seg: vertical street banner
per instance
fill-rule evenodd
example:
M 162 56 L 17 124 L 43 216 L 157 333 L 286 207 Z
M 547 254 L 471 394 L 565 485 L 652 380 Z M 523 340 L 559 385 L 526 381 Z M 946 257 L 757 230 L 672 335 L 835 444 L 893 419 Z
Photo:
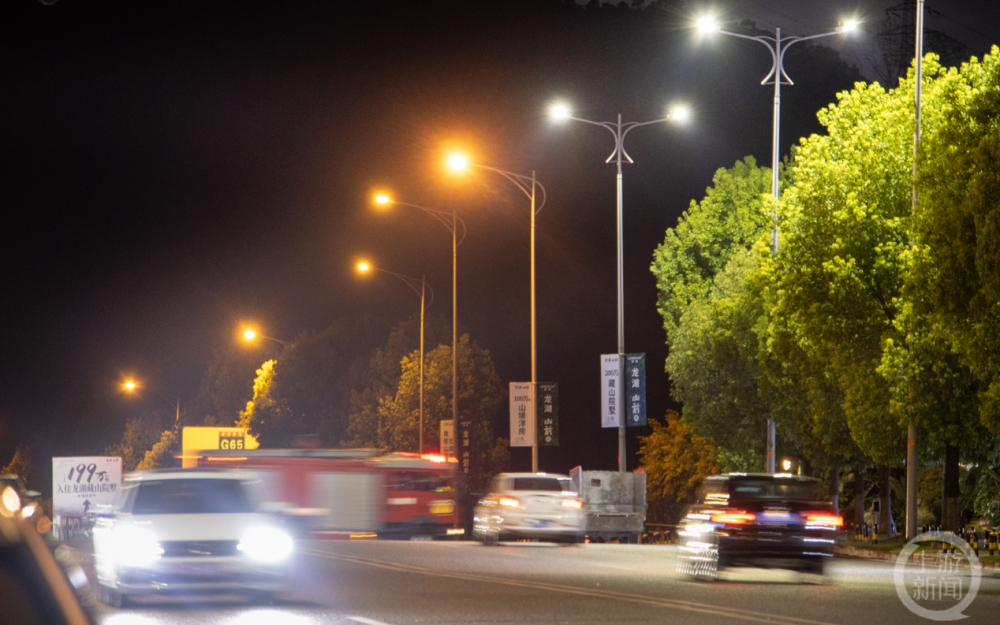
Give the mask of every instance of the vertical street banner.
M 621 423 L 621 392 L 619 380 L 620 376 L 620 363 L 618 354 L 603 354 L 601 358 L 601 406 L 602 428 L 618 428 Z
M 468 477 L 472 469 L 472 462 L 473 452 L 470 435 L 470 431 L 471 421 L 460 421 L 460 429 L 459 438 L 460 450 L 459 461 L 461 469 L 461 473 L 464 477 Z
M 533 420 L 534 410 L 531 394 L 531 382 L 509 382 L 510 446 L 515 447 L 531 446 L 532 442 L 530 434 L 534 424 Z
M 646 390 L 645 353 L 626 354 L 624 393 L 626 400 L 626 412 L 627 426 L 643 426 L 647 425 L 646 408 Z
M 538 400 L 537 405 L 536 421 L 538 428 L 536 435 L 539 446 L 559 446 L 559 440 L 558 383 L 538 383 L 536 394 Z
M 455 443 L 454 420 L 450 419 L 446 420 L 442 419 L 439 423 L 440 427 L 440 453 L 444 456 L 451 456 L 457 458 L 455 447 Z
M 88 457 L 54 457 L 52 461 L 53 475 L 53 516 L 58 517 L 82 517 L 95 512 L 98 506 L 111 507 L 121 489 L 122 481 L 122 461 L 120 457 Z

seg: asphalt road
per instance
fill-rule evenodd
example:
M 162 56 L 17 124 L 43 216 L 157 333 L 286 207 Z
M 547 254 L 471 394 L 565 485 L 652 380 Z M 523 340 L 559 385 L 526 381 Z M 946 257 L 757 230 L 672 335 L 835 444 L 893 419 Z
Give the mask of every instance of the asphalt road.
M 896 594 L 891 563 L 837 558 L 824 579 L 790 572 L 737 569 L 726 572 L 718 582 L 692 582 L 675 574 L 675 549 L 669 546 L 610 545 L 559 546 L 533 543 L 512 543 L 490 548 L 467 542 L 311 541 L 301 545 L 294 589 L 288 600 L 274 605 L 257 605 L 240 596 L 176 597 L 140 600 L 126 610 L 97 606 L 98 620 L 102 625 L 163 624 L 313 624 L 376 625 L 514 623 L 587 625 L 626 624 L 660 624 L 771 623 L 797 625 L 876 623 L 882 625 L 926 622 L 907 609 Z M 1000 608 L 1000 576 L 983 574 L 976 597 L 965 611 L 967 623 L 996 623 Z M 967 570 L 963 575 L 967 590 L 969 580 Z

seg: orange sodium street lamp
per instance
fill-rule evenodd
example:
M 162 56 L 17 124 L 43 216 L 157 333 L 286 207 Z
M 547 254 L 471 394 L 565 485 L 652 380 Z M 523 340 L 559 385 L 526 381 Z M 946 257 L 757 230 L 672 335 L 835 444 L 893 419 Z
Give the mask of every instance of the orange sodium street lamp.
M 369 262 L 363 260 L 356 263 L 355 269 L 362 275 L 376 271 L 396 277 L 419 296 L 421 301 L 420 316 L 419 363 L 419 453 L 423 454 L 424 448 L 424 328 L 426 292 L 430 290 L 431 304 L 433 300 L 433 290 L 426 281 L 425 276 L 421 276 L 419 280 L 413 277 L 388 270 L 373 265 Z
M 382 206 L 396 205 L 420 210 L 439 221 L 452 235 L 452 379 L 452 407 L 456 457 L 458 457 L 458 449 L 461 439 L 461 426 L 458 414 L 457 335 L 457 247 L 464 240 L 466 233 L 466 227 L 464 221 L 457 216 L 457 212 L 454 208 L 450 211 L 442 211 L 415 204 L 396 200 L 384 193 L 379 193 L 374 196 L 375 203 Z M 461 236 L 457 235 L 461 229 Z
M 544 187 L 536 178 L 535 171 L 529 176 L 508 171 L 489 166 L 471 162 L 466 155 L 459 153 L 452 153 L 446 159 L 447 168 L 456 173 L 462 173 L 471 168 L 475 168 L 497 173 L 510 181 L 530 199 L 530 316 L 531 368 L 530 394 L 533 413 L 531 419 L 532 472 L 538 472 L 538 459 L 537 410 L 535 406 L 537 382 L 536 300 L 535 239 L 535 218 L 545 204 L 546 195 Z M 541 202 L 536 207 L 536 188 L 541 190 Z

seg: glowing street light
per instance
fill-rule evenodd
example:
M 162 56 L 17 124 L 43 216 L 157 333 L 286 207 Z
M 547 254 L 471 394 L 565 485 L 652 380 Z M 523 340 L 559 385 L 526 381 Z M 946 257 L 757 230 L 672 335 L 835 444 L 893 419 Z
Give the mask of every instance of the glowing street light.
M 529 176 L 508 171 L 489 166 L 471 162 L 464 154 L 450 154 L 447 160 L 448 168 L 454 172 L 461 173 L 473 168 L 494 172 L 509 180 L 530 199 L 530 330 L 531 352 L 531 376 L 530 389 L 531 405 L 535 406 L 537 382 L 537 341 L 536 318 L 535 218 L 544 205 L 546 196 L 544 187 L 536 178 L 535 171 Z M 532 415 L 531 438 L 532 460 L 532 472 L 538 472 L 537 423 L 534 422 L 537 414 L 537 407 L 536 414 Z M 542 190 L 541 202 L 536 206 L 536 188 Z
M 420 315 L 419 366 L 419 453 L 423 454 L 424 450 L 424 353 L 425 303 L 427 290 L 430 290 L 431 304 L 433 300 L 433 290 L 427 282 L 424 275 L 419 279 L 375 266 L 366 260 L 361 260 L 354 265 L 358 273 L 365 275 L 376 271 L 396 277 L 419 296 L 421 301 Z
M 766 46 L 772 57 L 772 68 L 761 82 L 762 86 L 773 83 L 774 87 L 773 108 L 772 167 L 772 193 L 775 200 L 772 216 L 772 254 L 776 254 L 778 249 L 778 220 L 779 176 L 780 93 L 782 84 L 794 85 L 783 66 L 784 56 L 790 46 L 796 43 L 839 34 L 847 34 L 857 31 L 859 23 L 856 19 L 843 22 L 836 30 L 804 37 L 796 36 L 782 38 L 781 29 L 776 27 L 774 37 L 766 36 L 753 36 L 724 30 L 714 16 L 704 15 L 696 20 L 695 27 L 701 35 L 721 34 L 758 42 Z M 767 427 L 767 443 L 766 472 L 775 473 L 775 421 L 769 417 Z
M 285 346 L 290 345 L 290 342 L 264 335 L 250 327 L 245 327 L 242 333 L 242 336 L 245 342 L 250 343 L 255 342 L 258 338 L 278 343 Z
M 458 383 L 457 366 L 458 362 L 457 349 L 457 248 L 464 239 L 466 234 L 466 227 L 464 221 L 457 216 L 457 212 L 454 208 L 449 212 L 429 208 L 424 206 L 396 200 L 384 193 L 379 193 L 373 198 L 376 203 L 382 205 L 395 205 L 418 209 L 439 221 L 452 235 L 452 374 L 452 407 L 456 446 L 456 453 L 461 440 L 461 425 L 458 414 Z M 461 228 L 461 236 L 457 235 Z
M 161 393 L 153 389 L 141 385 L 133 378 L 129 378 L 124 381 L 121 386 L 123 391 L 129 394 L 137 394 L 140 389 L 148 391 L 159 397 L 168 403 L 171 407 L 175 407 L 175 419 L 176 423 L 179 423 L 180 414 L 179 401 L 179 396 L 176 400 L 176 403 Z
M 634 163 L 624 149 L 624 138 L 634 128 L 665 122 L 684 123 L 690 119 L 690 109 L 682 105 L 676 105 L 668 109 L 661 118 L 643 122 L 629 122 L 623 123 L 621 113 L 617 118 L 617 122 L 598 122 L 574 116 L 568 104 L 559 101 L 549 108 L 550 116 L 554 121 L 564 122 L 570 120 L 605 128 L 611 132 L 615 140 L 615 149 L 605 162 L 615 162 L 617 167 L 616 186 L 617 232 L 617 291 L 619 380 L 625 380 L 625 374 L 623 264 L 623 187 L 622 162 Z M 626 422 L 624 416 L 624 394 L 618 393 L 616 411 L 619 416 L 619 472 L 626 472 Z

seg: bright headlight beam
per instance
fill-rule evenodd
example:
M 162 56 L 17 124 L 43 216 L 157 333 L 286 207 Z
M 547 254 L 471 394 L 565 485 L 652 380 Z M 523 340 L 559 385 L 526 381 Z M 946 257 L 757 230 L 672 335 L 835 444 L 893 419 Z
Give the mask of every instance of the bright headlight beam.
M 283 531 L 274 527 L 261 526 L 248 529 L 236 548 L 252 559 L 260 562 L 271 563 L 279 562 L 289 557 L 293 551 L 294 545 L 291 537 Z

